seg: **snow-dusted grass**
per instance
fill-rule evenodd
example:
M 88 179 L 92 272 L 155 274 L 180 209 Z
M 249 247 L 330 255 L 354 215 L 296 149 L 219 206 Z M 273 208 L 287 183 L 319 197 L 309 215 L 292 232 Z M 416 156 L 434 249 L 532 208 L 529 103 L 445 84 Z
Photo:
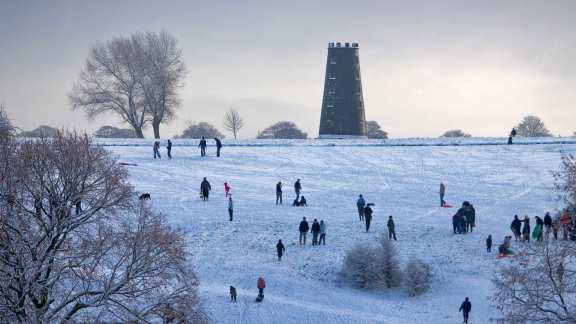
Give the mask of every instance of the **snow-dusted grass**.
M 154 207 L 167 213 L 172 223 L 186 228 L 190 234 L 190 244 L 201 280 L 200 292 L 210 316 L 217 323 L 461 323 L 458 307 L 465 297 L 470 297 L 473 304 L 471 323 L 486 323 L 501 316 L 489 303 L 488 298 L 494 291 L 490 281 L 498 261 L 495 254 L 487 255 L 483 241 L 491 233 L 496 247 L 508 232 L 513 214 L 541 215 L 560 206 L 553 188 L 552 171 L 559 168 L 561 152 L 575 153 L 576 146 L 562 142 L 543 145 L 416 146 L 359 146 L 349 141 L 331 146 L 309 144 L 323 141 L 289 141 L 290 145 L 256 145 L 262 141 L 243 141 L 244 146 L 224 147 L 222 158 L 216 158 L 211 148 L 207 158 L 201 158 L 196 147 L 174 145 L 172 161 L 152 159 L 152 146 L 133 146 L 144 141 L 115 141 L 106 143 L 132 147 L 112 146 L 108 147 L 124 161 L 139 164 L 129 168 L 131 181 L 138 191 L 151 193 Z M 387 215 L 394 215 L 398 238 L 397 247 L 403 267 L 412 255 L 432 265 L 434 277 L 430 290 L 421 296 L 411 297 L 401 289 L 373 291 L 360 291 L 336 282 L 344 253 L 356 243 L 376 243 L 377 236 L 386 230 Z M 452 235 L 451 217 L 456 209 L 439 208 L 438 187 L 441 180 L 447 185 L 446 200 L 456 206 L 466 199 L 475 205 L 477 229 L 471 235 Z M 315 218 L 327 222 L 327 246 L 298 246 L 298 223 L 305 216 L 310 222 Z M 357 216 L 355 201 L 359 192 L 376 205 L 371 232 L 366 234 Z M 289 207 L 294 197 L 292 185 L 300 177 L 309 208 Z M 235 209 L 234 222 L 228 222 L 223 182 L 231 183 Z M 198 193 L 200 182 L 205 175 L 213 185 L 210 202 L 201 202 Z M 264 303 L 255 304 L 256 279 L 262 274 L 267 282 Z M 275 183 L 283 181 L 285 205 L 275 206 Z M 282 262 L 276 261 L 275 244 L 281 238 L 287 247 Z M 228 303 L 228 285 L 238 288 L 238 304 Z M 430 142 L 419 140 L 422 145 Z

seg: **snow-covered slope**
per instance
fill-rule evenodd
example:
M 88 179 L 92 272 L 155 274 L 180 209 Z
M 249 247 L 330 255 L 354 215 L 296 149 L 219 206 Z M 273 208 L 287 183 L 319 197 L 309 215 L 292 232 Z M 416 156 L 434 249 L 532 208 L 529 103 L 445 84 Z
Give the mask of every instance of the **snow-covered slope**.
M 541 145 L 420 146 L 416 147 L 339 145 L 333 146 L 309 145 L 291 141 L 291 145 L 251 146 L 249 140 L 242 146 L 224 147 L 222 157 L 217 159 L 211 149 L 208 157 L 202 159 L 194 146 L 175 146 L 173 150 L 174 160 L 153 160 L 151 147 L 134 145 L 142 142 L 113 141 L 108 144 L 133 146 L 109 146 L 122 161 L 139 164 L 129 168 L 131 181 L 138 191 L 151 193 L 154 207 L 166 213 L 174 224 L 188 229 L 195 265 L 202 281 L 200 291 L 210 317 L 217 323 L 407 323 L 461 323 L 458 307 L 465 296 L 473 302 L 472 323 L 486 323 L 500 316 L 487 300 L 492 293 L 491 278 L 498 262 L 494 253 L 490 255 L 485 252 L 484 241 L 488 234 L 492 234 L 496 245 L 500 243 L 514 214 L 542 215 L 560 206 L 553 188 L 552 171 L 558 169 L 561 153 L 575 153 L 576 145 L 561 143 Z M 339 284 L 335 278 L 345 251 L 356 243 L 374 242 L 379 234 L 385 232 L 387 215 L 395 215 L 398 238 L 397 247 L 404 265 L 410 256 L 416 256 L 432 264 L 435 275 L 432 289 L 422 296 L 411 298 L 401 290 L 385 291 L 359 291 Z M 438 187 L 441 180 L 447 185 L 446 201 L 458 205 L 464 200 L 472 201 L 477 211 L 477 230 L 471 235 L 453 235 L 451 221 L 455 209 L 439 208 Z M 302 217 L 322 219 L 328 223 L 327 246 L 298 246 L 298 225 Z M 371 233 L 365 233 L 357 216 L 355 201 L 359 192 L 376 205 Z M 294 208 L 289 205 L 294 196 L 292 185 L 300 177 L 309 208 Z M 235 220 L 229 223 L 223 187 L 224 181 L 231 184 L 235 207 Z M 255 304 L 256 280 L 262 274 L 267 282 L 265 302 Z M 206 176 L 213 186 L 210 202 L 199 200 L 199 183 Z M 285 206 L 275 206 L 275 183 L 280 180 L 284 184 Z M 281 263 L 276 260 L 275 244 L 281 238 L 288 249 Z M 238 304 L 228 303 L 228 288 L 231 284 L 238 288 Z

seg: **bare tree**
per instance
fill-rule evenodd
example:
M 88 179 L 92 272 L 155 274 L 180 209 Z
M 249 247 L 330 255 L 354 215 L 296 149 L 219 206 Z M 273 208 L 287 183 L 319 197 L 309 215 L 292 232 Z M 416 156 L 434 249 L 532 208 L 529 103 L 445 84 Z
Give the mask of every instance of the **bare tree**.
M 144 94 L 141 87 L 140 81 L 142 65 L 140 49 L 130 39 L 119 37 L 104 43 L 97 43 L 90 48 L 87 60 L 80 74 L 79 79 L 74 85 L 68 97 L 74 111 L 82 108 L 90 119 L 103 113 L 112 113 L 118 116 L 133 128 L 139 138 L 143 138 L 143 128 L 149 120 L 144 102 Z
M 260 132 L 257 138 L 262 139 L 307 139 L 307 133 L 303 132 L 297 127 L 295 123 L 287 121 L 280 121 L 269 127 Z
M 404 273 L 404 284 L 410 295 L 413 296 L 419 295 L 425 293 L 430 287 L 430 282 L 432 278 L 432 270 L 430 266 L 422 261 L 416 258 L 411 258 L 406 267 Z
M 573 207 L 576 206 L 576 158 L 572 155 L 562 155 L 562 161 L 560 170 L 554 173 L 555 182 L 555 186 L 564 202 L 569 206 Z
M 439 137 L 455 138 L 462 137 L 467 138 L 471 137 L 471 135 L 464 132 L 461 130 L 458 129 L 454 130 L 450 130 L 446 132 L 442 135 Z
M 386 139 L 388 138 L 388 134 L 386 131 L 382 130 L 380 125 L 379 125 L 377 121 L 368 121 L 366 122 L 367 132 L 367 136 L 368 138 L 381 139 Z
M 522 121 L 516 126 L 517 134 L 521 136 L 528 137 L 548 137 L 552 136 L 549 131 L 545 126 L 543 122 L 538 116 L 529 115 L 524 117 Z
M 186 69 L 182 57 L 182 51 L 178 48 L 176 39 L 165 31 L 158 34 L 149 32 L 132 36 L 132 42 L 140 47 L 141 61 L 139 82 L 142 88 L 145 100 L 146 109 L 150 116 L 155 138 L 160 138 L 160 133 L 159 128 L 161 123 L 166 123 L 174 118 L 175 110 L 180 106 L 180 102 L 177 91 L 181 86 L 182 80 L 186 74 Z
M 41 138 L 35 141 L 1 144 L 0 168 L 0 322 L 42 323 L 97 322 L 157 322 L 170 318 L 190 322 L 195 318 L 204 318 L 198 313 L 197 280 L 190 266 L 183 233 L 169 226 L 164 216 L 133 202 L 135 195 L 127 180 L 127 172 L 103 148 L 93 145 L 87 136 L 60 133 L 55 139 Z
M 243 128 L 244 124 L 243 119 L 240 115 L 237 110 L 236 110 L 232 108 L 225 114 L 224 119 L 224 123 L 225 129 L 233 133 L 233 135 L 235 139 L 237 138 L 237 134 L 241 128 Z
M 4 103 L 0 103 L 0 139 L 6 139 L 11 138 L 15 135 L 16 131 L 16 127 L 14 127 L 6 111 Z
M 566 243 L 551 244 L 546 241 L 542 244 L 534 245 L 525 245 L 523 250 L 508 264 L 503 265 L 497 273 L 494 282 L 496 290 L 493 300 L 495 304 L 504 314 L 506 323 L 576 323 L 576 251 L 573 245 Z

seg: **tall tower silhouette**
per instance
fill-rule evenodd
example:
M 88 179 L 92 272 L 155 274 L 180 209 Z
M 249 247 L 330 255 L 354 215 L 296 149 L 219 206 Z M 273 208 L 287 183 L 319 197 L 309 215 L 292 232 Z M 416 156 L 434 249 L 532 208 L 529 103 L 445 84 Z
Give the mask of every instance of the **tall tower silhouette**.
M 365 138 L 367 134 L 361 81 L 359 57 L 359 47 L 357 43 L 328 43 L 328 50 L 322 107 L 319 134 L 319 138 Z

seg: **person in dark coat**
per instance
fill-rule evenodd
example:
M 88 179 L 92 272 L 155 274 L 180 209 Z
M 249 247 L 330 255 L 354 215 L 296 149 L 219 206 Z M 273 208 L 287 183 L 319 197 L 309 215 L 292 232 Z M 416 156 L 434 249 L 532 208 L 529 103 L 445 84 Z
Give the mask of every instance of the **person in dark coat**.
M 298 204 L 298 206 L 305 207 L 307 207 L 307 202 L 304 196 L 301 196 L 301 198 Z
M 282 183 L 280 182 L 279 181 L 276 185 L 276 203 L 278 206 L 278 203 L 282 204 Z
M 467 324 L 468 322 L 469 316 L 472 306 L 471 302 L 470 302 L 468 297 L 466 297 L 464 302 L 461 305 L 459 311 L 462 312 L 463 312 L 464 323 Z
M 172 147 L 172 143 L 170 139 L 168 139 L 166 148 L 167 150 L 167 155 L 170 160 L 172 159 L 171 152 Z
M 218 157 L 220 157 L 220 152 L 222 147 L 222 143 L 220 139 L 218 138 L 214 138 L 215 142 L 216 142 L 216 146 L 217 150 L 216 155 Z
M 390 215 L 387 224 L 389 235 L 389 239 L 393 239 L 392 238 L 396 241 L 395 228 L 395 224 L 393 220 L 392 215 Z
M 231 196 L 230 195 L 228 202 L 228 209 L 229 217 L 229 221 L 233 221 L 233 201 Z
M 527 215 L 525 218 L 522 222 L 524 222 L 522 230 L 523 241 L 530 241 L 530 221 Z
M 300 181 L 300 179 L 296 179 L 298 180 L 294 183 L 294 187 L 296 195 L 296 199 L 299 199 L 301 190 L 302 188 Z
M 206 156 L 206 148 L 207 144 L 205 139 L 203 136 L 199 143 L 198 147 L 200 147 L 202 157 Z
M 153 147 L 154 159 L 159 158 L 157 159 L 161 159 L 161 156 L 159 151 L 160 147 L 160 143 L 159 141 L 155 141 L 153 145 Z
M 362 195 L 363 194 L 360 194 L 356 204 L 357 205 L 360 222 L 364 220 L 364 208 L 366 204 L 366 203 Z
M 280 238 L 276 246 L 278 258 L 278 261 L 281 261 L 283 254 L 285 250 L 285 248 L 281 240 Z
M 293 202 L 292 206 L 296 207 L 300 206 L 300 203 L 298 199 L 299 198 L 295 198 Z
M 488 254 L 489 253 L 491 252 L 492 242 L 492 238 L 490 234 L 486 240 L 486 245 Z
M 453 215 L 453 220 L 452 218 L 453 226 L 453 233 L 455 234 L 459 234 L 460 232 L 459 226 L 460 220 L 459 222 L 459 217 L 458 213 L 457 213 Z
M 316 219 L 315 218 L 311 227 L 311 232 L 313 236 L 313 239 L 312 244 L 313 246 L 318 245 L 318 239 L 320 232 L 320 225 Z
M 211 186 L 209 182 L 207 181 L 206 177 L 204 177 L 202 183 L 201 181 L 200 191 L 201 189 L 202 198 L 204 201 L 208 200 L 209 196 L 209 191 L 211 190 Z
M 230 286 L 230 294 L 231 302 L 232 302 L 236 303 L 236 299 L 237 295 L 236 288 L 232 286 Z
M 368 232 L 371 224 L 372 217 L 373 211 L 371 207 L 372 206 L 375 204 L 370 203 L 368 204 L 367 204 L 363 211 L 364 215 L 365 222 L 366 228 L 366 232 Z
M 309 229 L 309 223 L 307 222 L 305 217 L 302 218 L 304 219 L 300 222 L 299 229 L 300 235 L 299 240 L 299 244 L 304 245 L 306 244 L 306 235 Z
M 521 240 L 521 222 L 518 217 L 518 215 L 515 215 L 510 227 L 512 231 L 516 241 L 518 241 L 520 238 Z
M 552 232 L 552 218 L 549 212 L 547 212 L 544 217 L 544 221 L 545 237 L 543 237 L 547 240 L 549 239 L 550 235 Z
M 445 186 L 443 183 L 444 182 L 441 182 L 439 191 L 440 199 L 440 207 L 443 207 L 445 205 L 445 201 L 444 200 L 446 187 Z

